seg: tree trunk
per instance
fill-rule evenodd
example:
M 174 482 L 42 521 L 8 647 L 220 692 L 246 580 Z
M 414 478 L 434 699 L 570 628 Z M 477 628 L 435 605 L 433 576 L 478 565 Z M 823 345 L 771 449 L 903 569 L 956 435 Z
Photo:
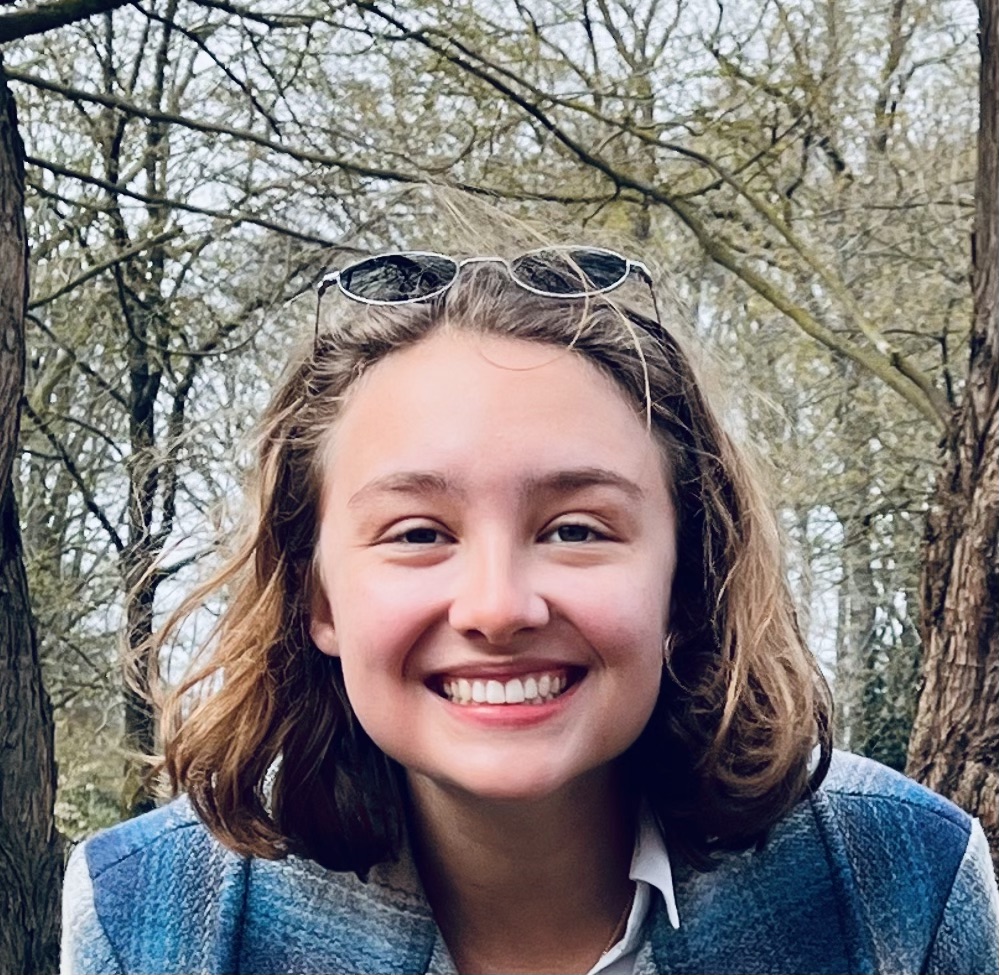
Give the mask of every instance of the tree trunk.
M 980 120 L 972 280 L 974 308 L 966 386 L 943 443 L 945 457 L 927 523 L 922 588 L 923 685 L 908 754 L 908 774 L 949 797 L 981 819 L 999 868 L 999 555 L 999 259 L 999 0 L 979 0 L 981 65 L 980 82 Z
M 27 243 L 23 209 L 24 195 L 23 147 L 18 135 L 15 110 L 0 59 L 0 973 L 53 973 L 58 967 L 59 905 L 62 864 L 61 841 L 54 824 L 56 770 L 53 749 L 54 727 L 50 702 L 44 689 L 24 567 L 13 482 L 25 370 L 24 318 L 27 298 Z

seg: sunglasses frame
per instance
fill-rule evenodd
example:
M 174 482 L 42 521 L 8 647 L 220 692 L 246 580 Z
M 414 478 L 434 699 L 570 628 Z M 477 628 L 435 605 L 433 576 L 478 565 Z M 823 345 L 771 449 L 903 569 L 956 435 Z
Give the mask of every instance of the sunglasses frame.
M 348 300 L 371 306 L 385 306 L 422 303 L 439 297 L 452 287 L 465 266 L 478 263 L 497 263 L 503 266 L 514 283 L 530 293 L 546 298 L 576 300 L 608 293 L 622 286 L 634 271 L 649 286 L 656 320 L 650 321 L 639 315 L 634 322 L 660 342 L 664 338 L 654 281 L 647 265 L 606 248 L 578 246 L 552 246 L 528 251 L 511 260 L 497 256 L 472 257 L 461 259 L 432 251 L 395 251 L 374 255 L 352 263 L 341 269 L 335 269 L 324 276 L 317 287 L 317 299 L 313 343 L 318 343 L 321 305 L 323 296 L 334 284 Z M 342 275 L 367 261 L 395 257 L 428 257 L 447 261 L 454 266 L 454 273 L 446 284 L 425 296 L 395 300 L 372 299 L 354 294 L 342 284 Z M 533 286 L 518 277 L 513 267 L 514 263 L 538 254 L 561 253 L 570 254 L 582 251 L 610 256 L 621 260 L 625 268 L 620 278 L 610 285 L 585 291 L 564 293 L 546 291 Z
M 651 286 L 652 276 L 647 266 L 609 249 L 595 247 L 566 246 L 540 248 L 526 252 L 511 260 L 497 256 L 487 256 L 458 259 L 441 253 L 426 251 L 401 251 L 378 254 L 353 263 L 342 269 L 335 269 L 323 277 L 317 288 L 319 299 L 335 284 L 344 296 L 359 303 L 377 306 L 419 303 L 434 300 L 452 287 L 464 267 L 478 263 L 497 263 L 503 265 L 513 282 L 526 291 L 542 297 L 572 299 L 585 298 L 610 292 L 622 286 L 634 271 Z M 453 274 L 446 284 L 427 294 L 413 298 L 391 299 L 373 299 L 356 294 L 343 285 L 342 276 L 353 269 L 368 262 L 396 257 L 413 258 L 432 258 L 445 261 L 453 266 Z M 567 254 L 586 252 L 616 258 L 622 262 L 623 270 L 621 277 L 611 284 L 602 287 L 573 292 L 553 292 L 537 288 L 519 277 L 513 265 L 518 262 L 536 255 L 554 253 Z

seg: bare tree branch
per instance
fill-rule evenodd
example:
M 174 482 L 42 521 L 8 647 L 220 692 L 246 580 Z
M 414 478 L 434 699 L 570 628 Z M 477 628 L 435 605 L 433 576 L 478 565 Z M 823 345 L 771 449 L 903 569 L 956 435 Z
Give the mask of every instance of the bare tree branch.
M 175 125 L 210 134 L 226 136 L 242 142 L 257 145 L 284 156 L 365 177 L 403 183 L 425 183 L 425 176 L 417 171 L 409 173 L 363 165 L 323 153 L 301 149 L 274 141 L 247 130 L 206 122 L 175 114 L 149 109 L 118 97 L 87 91 L 45 79 L 14 69 L 7 69 L 7 75 L 10 80 L 28 84 L 40 89 L 54 92 L 71 99 L 103 105 L 149 121 Z
M 57 452 L 65 468 L 77 485 L 86 507 L 98 520 L 107 533 L 110 540 L 119 554 L 124 550 L 125 545 L 118 533 L 96 501 L 92 492 L 86 484 L 74 461 L 58 438 L 41 417 L 31 406 L 26 398 L 22 398 L 22 407 L 25 413 L 36 425 Z
M 147 204 L 204 216 L 228 222 L 234 225 L 246 224 L 260 227 L 290 238 L 322 247 L 335 247 L 340 245 L 328 238 L 304 232 L 293 227 L 263 218 L 237 209 L 224 211 L 194 205 L 182 200 L 145 194 L 107 180 L 34 156 L 26 156 L 25 160 L 28 165 L 105 190 L 110 194 L 116 194 Z M 66 201 L 78 205 L 79 201 Z
M 130 248 L 90 268 L 73 278 L 64 285 L 49 294 L 31 301 L 28 306 L 29 310 L 34 310 L 51 302 L 63 296 L 89 280 L 112 268 L 116 265 L 163 243 L 179 236 L 183 233 L 182 229 L 176 228 L 148 239 L 141 241 Z
M 0 17 L 0 43 L 14 40 L 41 33 L 125 6 L 131 0 L 56 0 L 52 2 Z

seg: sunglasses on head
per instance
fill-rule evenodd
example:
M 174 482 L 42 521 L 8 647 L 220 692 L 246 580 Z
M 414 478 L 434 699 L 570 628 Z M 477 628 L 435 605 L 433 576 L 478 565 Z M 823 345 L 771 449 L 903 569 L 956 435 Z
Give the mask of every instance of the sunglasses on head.
M 646 265 L 609 250 L 593 247 L 559 247 L 534 250 L 509 260 L 498 257 L 474 257 L 459 259 L 438 253 L 417 251 L 395 252 L 378 255 L 332 271 L 323 278 L 318 287 L 319 300 L 334 284 L 348 299 L 365 304 L 380 306 L 431 301 L 444 294 L 455 283 L 463 267 L 479 263 L 493 263 L 502 265 L 516 285 L 535 295 L 558 299 L 582 299 L 607 293 L 623 285 L 634 271 L 652 289 L 652 276 Z M 319 310 L 317 306 L 316 333 L 318 337 Z
M 554 298 L 583 298 L 609 292 L 621 286 L 633 271 L 651 285 L 651 275 L 646 265 L 602 248 L 569 247 L 538 249 L 509 260 L 497 257 L 475 257 L 460 259 L 437 253 L 413 251 L 382 254 L 333 271 L 324 277 L 319 286 L 320 297 L 335 284 L 346 297 L 359 302 L 374 305 L 414 303 L 432 300 L 445 293 L 454 283 L 463 267 L 476 263 L 495 263 L 504 266 L 514 283 L 533 294 Z

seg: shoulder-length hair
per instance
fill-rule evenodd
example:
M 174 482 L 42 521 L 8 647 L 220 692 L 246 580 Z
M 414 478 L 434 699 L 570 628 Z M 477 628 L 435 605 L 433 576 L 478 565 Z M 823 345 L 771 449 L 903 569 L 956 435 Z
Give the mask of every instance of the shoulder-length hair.
M 517 286 L 496 266 L 467 267 L 447 293 L 427 303 L 372 307 L 337 297 L 337 319 L 293 362 L 263 415 L 241 540 L 218 573 L 191 595 L 156 638 L 160 644 L 205 600 L 226 594 L 226 607 L 193 672 L 165 699 L 163 764 L 174 791 L 185 790 L 205 824 L 233 850 L 270 859 L 297 852 L 333 869 L 363 871 L 397 855 L 405 834 L 405 792 L 403 771 L 374 744 L 357 722 L 346 693 L 339 660 L 321 653 L 311 641 L 309 624 L 326 446 L 356 380 L 388 355 L 414 345 L 439 329 L 465 330 L 560 346 L 590 360 L 613 379 L 649 425 L 661 449 L 675 504 L 678 554 L 669 622 L 669 654 L 651 720 L 621 761 L 628 780 L 647 799 L 672 849 L 701 870 L 710 866 L 714 850 L 752 847 L 825 775 L 831 753 L 830 692 L 799 630 L 785 574 L 781 534 L 750 462 L 725 433 L 675 333 L 616 294 L 582 301 L 539 297 Z

